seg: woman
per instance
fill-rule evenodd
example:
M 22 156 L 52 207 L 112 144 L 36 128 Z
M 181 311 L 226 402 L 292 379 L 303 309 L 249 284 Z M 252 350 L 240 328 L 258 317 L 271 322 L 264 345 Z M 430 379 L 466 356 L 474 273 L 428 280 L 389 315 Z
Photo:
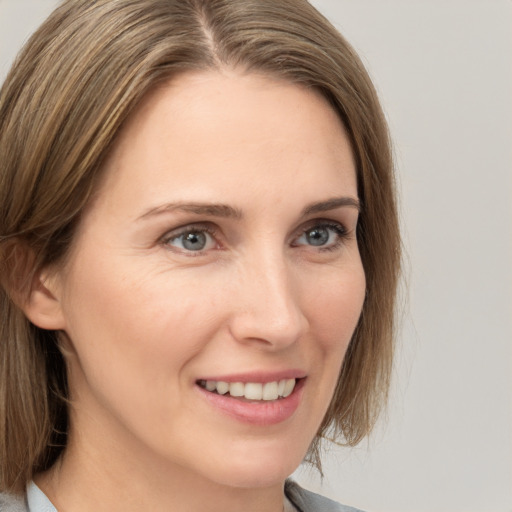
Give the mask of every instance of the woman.
M 305 458 L 319 466 L 319 442 L 326 436 L 354 445 L 369 432 L 386 395 L 391 362 L 394 297 L 399 263 L 399 243 L 390 151 L 385 122 L 369 78 L 355 53 L 329 23 L 304 0 L 98 0 L 65 0 L 26 45 L 5 83 L 0 96 L 1 214 L 1 395 L 0 488 L 5 510 L 201 510 L 218 511 L 345 510 L 285 480 Z

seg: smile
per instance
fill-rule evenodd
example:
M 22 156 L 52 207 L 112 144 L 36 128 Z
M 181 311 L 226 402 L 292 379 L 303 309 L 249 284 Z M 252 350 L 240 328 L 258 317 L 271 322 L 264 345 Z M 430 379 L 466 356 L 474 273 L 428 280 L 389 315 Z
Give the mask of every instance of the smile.
M 296 385 L 296 379 L 282 379 L 282 380 L 263 383 L 253 382 L 233 382 L 229 383 L 224 381 L 202 380 L 198 381 L 198 385 L 207 391 L 221 395 L 227 395 L 238 398 L 244 398 L 248 400 L 259 401 L 272 401 L 287 397 L 291 395 Z
M 301 403 L 307 377 L 287 378 L 272 377 L 277 380 L 268 381 L 268 376 L 262 378 L 263 382 L 257 382 L 261 378 L 253 374 L 252 378 L 230 376 L 228 380 L 199 379 L 194 387 L 212 408 L 222 414 L 232 418 L 239 422 L 261 427 L 279 424 L 291 418 Z

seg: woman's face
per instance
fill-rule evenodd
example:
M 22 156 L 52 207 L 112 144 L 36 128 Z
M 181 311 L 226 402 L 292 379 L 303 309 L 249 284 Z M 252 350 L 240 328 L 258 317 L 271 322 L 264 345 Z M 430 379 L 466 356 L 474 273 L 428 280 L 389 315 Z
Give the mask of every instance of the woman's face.
M 356 239 L 358 200 L 353 155 L 342 125 L 325 100 L 311 90 L 255 74 L 205 72 L 185 74 L 149 95 L 123 130 L 108 161 L 98 194 L 83 216 L 69 259 L 53 281 L 61 313 L 61 325 L 69 344 L 68 364 L 71 393 L 74 401 L 68 456 L 78 458 L 88 452 L 89 463 L 105 468 L 122 467 L 135 457 L 142 468 L 156 467 L 231 486 L 265 486 L 280 482 L 299 465 L 318 429 L 333 393 L 343 358 L 360 314 L 365 292 L 365 279 Z

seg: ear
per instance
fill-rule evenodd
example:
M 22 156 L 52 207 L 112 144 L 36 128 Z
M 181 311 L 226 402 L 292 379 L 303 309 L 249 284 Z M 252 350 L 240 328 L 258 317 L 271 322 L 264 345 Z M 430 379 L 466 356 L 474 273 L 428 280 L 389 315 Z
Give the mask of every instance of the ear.
M 7 250 L 5 260 L 8 273 L 8 277 L 4 279 L 4 285 L 12 299 L 34 325 L 47 330 L 61 330 L 65 328 L 65 320 L 61 306 L 61 286 L 59 273 L 56 269 L 44 268 L 35 271 L 36 260 L 33 250 L 22 242 L 14 241 Z
M 65 327 L 65 320 L 62 309 L 60 300 L 61 294 L 61 288 L 58 276 L 53 273 L 50 273 L 46 268 L 35 274 L 32 279 L 29 292 L 26 296 L 25 300 L 21 307 L 28 319 L 36 326 L 48 330 L 63 330 Z

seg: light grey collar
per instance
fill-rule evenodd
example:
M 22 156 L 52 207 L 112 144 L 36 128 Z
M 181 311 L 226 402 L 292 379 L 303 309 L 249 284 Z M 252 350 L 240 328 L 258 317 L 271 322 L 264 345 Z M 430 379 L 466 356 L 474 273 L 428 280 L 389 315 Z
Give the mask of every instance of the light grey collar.
M 29 512 L 57 512 L 57 510 L 49 500 L 47 497 L 35 483 L 32 480 L 27 487 L 27 499 L 29 510 Z

